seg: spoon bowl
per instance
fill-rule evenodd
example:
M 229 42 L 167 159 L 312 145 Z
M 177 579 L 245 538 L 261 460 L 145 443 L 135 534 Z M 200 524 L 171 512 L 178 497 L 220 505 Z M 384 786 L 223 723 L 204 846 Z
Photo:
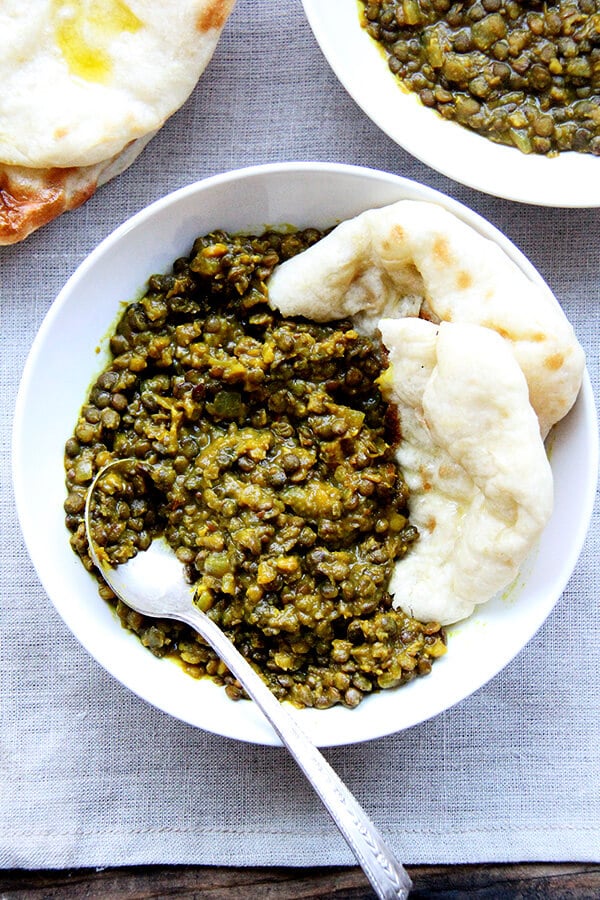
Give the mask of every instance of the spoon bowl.
M 299 726 L 296 720 L 274 696 L 263 681 L 222 630 L 193 602 L 194 588 L 184 578 L 184 568 L 163 538 L 154 539 L 146 550 L 139 552 L 125 563 L 117 566 L 111 565 L 106 550 L 96 542 L 93 524 L 94 499 L 106 476 L 121 473 L 125 478 L 135 472 L 149 474 L 147 468 L 137 460 L 119 459 L 108 464 L 97 473 L 87 494 L 84 518 L 90 556 L 104 580 L 118 597 L 131 608 L 143 615 L 178 620 L 194 628 L 213 649 L 267 718 L 318 794 L 380 898 L 407 898 L 412 885 L 409 876 L 386 845 L 380 833 L 353 796 Z

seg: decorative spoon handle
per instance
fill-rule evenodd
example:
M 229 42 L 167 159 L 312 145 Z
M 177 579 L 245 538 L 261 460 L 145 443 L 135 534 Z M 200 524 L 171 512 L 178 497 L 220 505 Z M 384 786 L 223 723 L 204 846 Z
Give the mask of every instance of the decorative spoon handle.
M 161 539 L 153 541 L 148 550 L 138 553 L 126 563 L 112 568 L 106 555 L 98 552 L 91 527 L 91 503 L 97 482 L 108 472 L 133 465 L 140 467 L 138 460 L 114 460 L 97 474 L 89 490 L 85 510 L 85 523 L 91 558 L 115 593 L 140 613 L 152 616 L 164 616 L 182 621 L 196 630 L 211 646 L 264 714 L 309 780 L 352 850 L 378 896 L 384 900 L 407 897 L 412 886 L 411 880 L 402 865 L 397 862 L 377 829 L 353 796 L 299 726 L 217 624 L 192 603 L 192 587 L 183 579 L 183 567 L 170 547 Z
M 352 850 L 378 896 L 384 900 L 408 897 L 412 883 L 405 869 L 394 857 L 378 830 L 352 794 L 303 732 L 294 719 L 279 702 L 245 659 L 218 627 L 200 610 L 193 607 L 172 615 L 192 627 L 210 644 L 264 714 L 309 780 Z

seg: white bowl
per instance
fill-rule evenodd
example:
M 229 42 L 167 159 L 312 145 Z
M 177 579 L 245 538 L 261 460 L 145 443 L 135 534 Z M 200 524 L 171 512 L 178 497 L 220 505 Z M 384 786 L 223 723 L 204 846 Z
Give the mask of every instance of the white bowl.
M 463 184 L 492 195 L 526 203 L 557 207 L 600 207 L 600 157 L 571 151 L 550 159 L 536 154 L 527 155 L 514 148 L 497 144 L 455 122 L 445 120 L 434 110 L 424 107 L 416 95 L 402 90 L 389 68 L 383 53 L 360 24 L 358 0 L 303 0 L 304 9 L 315 36 L 326 58 L 342 84 L 360 107 L 388 136 L 414 156 L 434 169 Z
M 124 302 L 137 297 L 151 274 L 166 271 L 176 258 L 189 252 L 195 237 L 214 229 L 263 229 L 266 225 L 327 226 L 371 208 L 404 198 L 437 201 L 497 244 L 534 280 L 542 281 L 531 265 L 511 243 L 482 218 L 439 193 L 396 176 L 366 169 L 332 164 L 290 163 L 245 169 L 210 178 L 173 193 L 134 216 L 100 244 L 71 277 L 49 311 L 34 342 L 22 378 L 14 421 L 13 470 L 17 507 L 26 544 L 41 581 L 62 618 L 91 655 L 127 687 L 157 707 L 189 723 L 215 733 L 257 743 L 276 744 L 280 741 L 251 702 L 231 702 L 222 690 L 208 680 L 194 680 L 169 660 L 158 660 L 121 626 L 111 608 L 99 598 L 96 583 L 70 548 L 63 510 L 65 496 L 63 451 L 89 387 L 105 363 L 107 336 Z M 578 558 L 591 513 L 597 470 L 597 438 L 592 392 L 587 374 L 581 394 L 572 411 L 556 430 L 552 443 L 551 462 L 556 482 L 556 508 L 537 551 L 508 598 L 497 598 L 451 632 L 448 653 L 434 665 L 432 674 L 398 689 L 370 696 L 356 709 L 304 710 L 294 713 L 318 745 L 346 744 L 393 733 L 436 715 L 472 693 L 504 667 L 534 634 L 559 598 Z

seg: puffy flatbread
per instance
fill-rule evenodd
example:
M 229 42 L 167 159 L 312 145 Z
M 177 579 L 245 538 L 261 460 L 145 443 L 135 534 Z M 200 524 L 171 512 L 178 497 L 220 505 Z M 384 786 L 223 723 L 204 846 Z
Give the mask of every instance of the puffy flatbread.
M 497 332 L 510 343 L 528 382 L 531 403 L 538 415 L 542 436 L 569 411 L 577 396 L 585 363 L 584 354 L 563 311 L 549 290 L 531 281 L 501 248 L 437 204 L 405 200 L 377 210 L 370 210 L 339 225 L 320 242 L 277 268 L 269 282 L 270 302 L 287 315 L 301 315 L 319 321 L 352 316 L 355 322 L 372 331 L 381 317 L 415 315 L 435 321 L 466 322 L 482 325 Z
M 446 625 L 469 616 L 476 607 L 510 584 L 537 541 L 552 511 L 553 482 L 543 440 L 550 428 L 569 411 L 579 392 L 585 364 L 584 354 L 560 306 L 548 290 L 532 282 L 500 248 L 437 204 L 402 201 L 381 209 L 368 211 L 340 225 L 314 246 L 276 268 L 268 283 L 270 303 L 286 315 L 301 315 L 321 322 L 351 316 L 356 327 L 381 335 L 391 363 L 381 379 L 382 390 L 398 408 L 401 436 L 397 458 L 411 492 L 409 505 L 411 519 L 421 536 L 395 569 L 389 586 L 396 604 L 421 621 L 434 620 Z
M 470 324 L 434 324 L 415 318 L 381 320 L 381 335 L 390 355 L 390 365 L 382 385 L 385 394 L 398 405 L 402 438 L 396 455 L 411 492 L 409 515 L 421 534 L 408 555 L 397 564 L 389 586 L 396 605 L 419 620 L 449 624 L 469 616 L 477 604 L 485 602 L 511 582 L 538 539 L 552 512 L 553 480 L 535 414 L 529 402 L 526 380 L 507 343 L 491 330 Z
M 0 243 L 15 243 L 65 210 L 76 207 L 94 193 L 96 188 L 128 167 L 146 143 L 188 97 L 212 55 L 235 0 L 183 0 L 177 3 L 158 3 L 153 0 L 34 0 L 28 4 L 17 0 L 5 0 L 0 5 L 0 32 L 4 41 L 0 61 Z
M 152 133 L 133 142 L 113 158 L 92 166 L 65 168 L 34 169 L 15 166 L 0 166 L 0 245 L 16 244 L 34 231 L 65 212 L 76 208 L 90 198 L 99 187 L 128 168 L 152 137 Z
M 0 7 L 0 32 L 4 41 L 0 64 L 0 162 L 34 168 L 88 166 L 116 156 L 129 142 L 158 129 L 189 95 L 211 57 L 234 0 L 180 0 L 176 3 L 159 3 L 154 0 L 31 0 L 4 0 Z

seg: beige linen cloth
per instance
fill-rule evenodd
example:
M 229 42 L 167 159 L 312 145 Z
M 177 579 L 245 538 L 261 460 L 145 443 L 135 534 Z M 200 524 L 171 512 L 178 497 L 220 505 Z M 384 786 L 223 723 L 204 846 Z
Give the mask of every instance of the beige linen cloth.
M 19 533 L 10 483 L 10 433 L 17 385 L 34 334 L 62 284 L 92 248 L 127 217 L 166 193 L 205 176 L 254 163 L 309 159 L 361 164 L 402 174 L 444 191 L 486 216 L 525 252 L 554 289 L 586 350 L 593 386 L 598 390 L 600 295 L 600 210 L 567 211 L 529 207 L 485 196 L 449 181 L 407 155 L 370 122 L 340 86 L 315 43 L 298 0 L 239 0 L 213 60 L 189 102 L 171 119 L 130 170 L 101 190 L 88 204 L 41 230 L 19 246 L 0 249 L 1 375 L 1 502 L 0 865 L 7 867 L 66 867 L 161 863 L 247 865 L 347 864 L 354 860 L 315 796 L 283 749 L 239 744 L 179 723 L 133 696 L 88 656 L 59 618 L 38 582 Z M 569 585 L 547 622 L 514 662 L 476 694 L 434 720 L 382 740 L 326 751 L 326 756 L 375 819 L 404 863 L 540 860 L 600 860 L 599 522 L 597 510 L 586 545 Z

